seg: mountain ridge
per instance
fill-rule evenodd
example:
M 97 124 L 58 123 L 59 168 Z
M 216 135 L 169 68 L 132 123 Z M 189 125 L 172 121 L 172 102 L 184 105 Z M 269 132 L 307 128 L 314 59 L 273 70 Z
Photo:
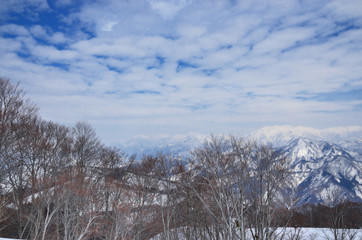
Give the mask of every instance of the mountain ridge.
M 328 202 L 331 194 L 337 192 L 343 197 L 353 201 L 362 202 L 362 127 L 358 126 L 341 127 L 322 129 L 317 129 L 306 127 L 278 126 L 272 126 L 263 128 L 244 136 L 244 139 L 254 139 L 259 142 L 265 144 L 270 144 L 276 148 L 282 154 L 290 159 L 290 167 L 293 173 L 292 177 L 289 179 L 290 189 L 294 188 L 300 204 L 307 203 L 311 203 L 315 204 Z M 195 133 L 181 135 L 164 135 L 153 137 L 147 137 L 143 136 L 134 138 L 123 145 L 123 149 L 132 153 L 137 153 L 138 156 L 154 154 L 160 152 L 174 155 L 181 158 L 186 158 L 191 156 L 190 151 L 201 146 L 210 137 L 206 135 Z
M 313 141 L 307 138 L 299 138 L 292 141 L 286 146 L 280 148 L 281 154 L 288 157 L 291 160 L 290 167 L 292 174 L 289 180 L 290 187 L 296 189 L 296 196 L 300 199 L 298 203 L 311 203 L 315 204 L 322 203 L 326 203 L 332 199 L 336 194 L 343 198 L 353 201 L 362 202 L 362 162 L 357 160 L 342 147 L 333 143 L 325 141 Z
M 362 126 L 351 126 L 320 129 L 299 126 L 295 127 L 287 125 L 277 125 L 264 127 L 245 135 L 241 136 L 245 139 L 254 139 L 259 142 L 265 144 L 270 144 L 274 147 L 282 147 L 286 145 L 294 139 L 301 137 L 305 137 L 315 141 L 328 141 L 339 145 L 355 154 L 354 157 L 362 159 Z M 177 153 L 182 153 L 182 151 L 188 151 L 201 146 L 209 137 L 211 135 L 207 135 L 193 132 L 192 133 L 175 135 L 167 135 L 167 134 L 155 136 L 137 136 L 123 142 L 119 146 L 126 152 L 130 154 L 136 153 L 140 156 L 143 154 L 149 154 L 155 152 Z

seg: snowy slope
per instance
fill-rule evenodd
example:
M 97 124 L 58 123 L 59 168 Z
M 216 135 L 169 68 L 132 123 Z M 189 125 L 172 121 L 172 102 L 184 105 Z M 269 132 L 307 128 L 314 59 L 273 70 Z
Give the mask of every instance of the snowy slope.
M 332 230 L 327 228 L 284 228 L 278 228 L 276 231 L 276 235 L 282 236 L 281 235 L 283 232 L 285 237 L 287 239 L 314 240 L 319 240 L 334 239 L 334 236 Z M 355 234 L 353 239 L 357 240 L 361 240 L 362 238 L 362 230 L 360 229 L 340 229 L 338 232 L 339 235 L 343 233 L 347 235 L 347 234 L 351 235 Z M 186 240 L 187 239 L 184 235 L 184 234 L 178 234 L 178 239 L 182 240 Z M 150 240 L 157 240 L 162 239 L 161 233 Z M 251 239 L 250 232 L 247 232 L 247 237 Z M 178 231 L 180 232 L 182 233 L 182 231 Z
M 291 140 L 303 137 L 313 140 L 326 141 L 334 143 L 352 152 L 357 158 L 362 156 L 362 127 L 358 126 L 341 127 L 324 129 L 317 129 L 306 127 L 278 126 L 268 126 L 260 129 L 245 136 L 245 138 L 249 138 L 257 140 L 262 143 L 269 144 L 275 147 L 282 147 L 287 145 Z M 196 133 L 191 133 L 187 134 L 170 136 L 172 135 L 161 135 L 152 137 L 146 136 L 138 136 L 122 143 L 120 146 L 123 150 L 130 154 L 137 153 L 138 155 L 147 154 L 152 154 L 158 151 L 162 151 L 169 153 L 183 154 L 201 145 L 209 135 L 207 135 Z
M 22 240 L 20 239 L 15 239 L 5 238 L 1 238 L 0 236 L 0 240 Z
M 332 194 L 338 194 L 353 201 L 362 202 L 362 162 L 358 160 L 342 147 L 332 143 L 324 141 L 313 141 L 307 138 L 298 138 L 291 141 L 288 145 L 281 148 L 280 151 L 290 159 L 290 165 L 293 175 L 289 181 L 293 187 L 297 189 L 297 194 L 300 198 L 300 203 L 326 203 L 333 198 Z
M 176 135 L 172 136 L 168 135 L 164 135 L 152 137 L 144 136 L 138 136 L 131 139 L 125 142 L 120 146 L 126 153 L 131 154 L 136 154 L 139 159 L 143 154 L 150 155 L 160 152 L 167 154 L 173 154 L 177 156 L 183 157 L 187 157 L 189 155 L 189 151 L 194 149 L 200 146 L 208 136 L 196 133 L 191 133 L 184 135 Z
M 300 198 L 300 202 L 319 203 L 327 201 L 332 192 L 340 192 L 350 200 L 362 202 L 362 127 L 357 126 L 332 128 L 320 130 L 306 127 L 276 126 L 272 127 L 265 127 L 247 136 L 262 143 L 269 144 L 277 148 L 286 156 L 290 159 L 290 164 L 293 174 L 289 184 L 296 189 L 297 193 Z M 208 136 L 200 134 L 193 133 L 186 135 L 147 137 L 137 137 L 126 142 L 121 147 L 129 154 L 137 153 L 139 158 L 143 154 L 154 154 L 161 151 L 165 153 L 171 153 L 177 156 L 184 157 L 189 156 L 189 151 L 201 146 Z
M 348 148 L 348 146 L 354 147 L 361 148 L 360 144 L 362 143 L 362 126 L 334 127 L 336 128 L 317 129 L 308 127 L 276 126 L 268 126 L 251 133 L 250 136 L 264 143 L 272 144 L 275 146 L 283 146 L 287 144 L 290 140 L 302 137 L 308 138 L 314 140 L 322 140 L 336 143 L 340 145 L 346 144 L 342 147 Z

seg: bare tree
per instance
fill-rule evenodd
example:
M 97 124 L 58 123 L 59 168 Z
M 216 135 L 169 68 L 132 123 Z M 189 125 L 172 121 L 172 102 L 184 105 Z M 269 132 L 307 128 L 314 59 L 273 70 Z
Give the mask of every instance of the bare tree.
M 278 217 L 275 212 L 279 207 L 278 195 L 281 193 L 281 188 L 285 185 L 285 181 L 288 175 L 288 160 L 284 157 L 280 157 L 271 146 L 259 145 L 254 142 L 254 150 L 252 154 L 250 165 L 250 175 L 248 197 L 250 199 L 251 207 L 250 229 L 254 240 L 270 240 L 274 234 L 277 227 L 276 222 Z
M 214 234 L 211 230 L 213 221 L 210 215 L 206 209 L 203 199 L 208 199 L 207 186 L 205 186 L 203 179 L 198 177 L 195 178 L 192 171 L 185 171 L 180 180 L 179 194 L 181 194 L 180 198 L 183 200 L 177 210 L 178 212 L 178 217 L 183 220 L 182 224 L 183 228 L 180 234 L 184 236 L 187 239 L 191 239 L 195 240 L 200 239 L 206 239 L 213 238 Z
M 119 148 L 115 147 L 101 147 L 99 157 L 100 157 L 99 162 L 100 163 L 99 168 L 95 173 L 98 177 L 97 181 L 99 185 L 103 186 L 100 192 L 100 197 L 103 198 L 103 202 L 105 211 L 108 212 L 111 208 L 112 202 L 111 195 L 113 190 L 112 181 L 119 181 L 119 186 L 123 186 L 123 184 L 126 178 L 124 175 L 124 172 L 122 168 L 126 161 L 126 157 L 125 153 L 120 150 Z
M 66 167 L 70 167 L 71 155 L 71 146 L 72 142 L 71 129 L 62 125 L 49 121 L 43 121 L 41 125 L 41 133 L 40 137 L 41 141 L 39 147 L 39 153 L 41 160 L 41 170 L 42 176 L 38 177 L 48 178 L 52 176 L 55 177 Z
M 8 200 L 12 202 L 17 207 L 18 229 L 18 233 L 21 237 L 25 232 L 26 227 L 25 208 L 26 192 L 29 186 L 29 181 L 26 171 L 26 164 L 29 159 L 29 149 L 28 145 L 29 127 L 38 118 L 37 111 L 37 107 L 26 98 L 23 90 L 19 88 L 18 84 L 13 85 L 9 79 L 0 78 L 0 164 L 3 171 L 3 178 L 2 180 L 6 185 L 11 186 L 12 192 L 12 198 Z
M 171 230 L 177 225 L 176 209 L 180 200 L 178 193 L 178 181 L 179 175 L 183 173 L 182 163 L 171 155 L 167 155 L 159 153 L 157 156 L 156 170 L 156 174 L 155 176 L 158 180 L 158 190 L 157 201 L 160 206 L 160 216 L 162 224 L 163 230 L 163 235 L 165 240 L 177 239 L 176 233 Z
M 248 225 L 253 239 L 272 239 L 276 228 L 276 214 L 275 212 L 278 207 L 278 196 L 288 173 L 287 168 L 287 162 L 286 158 L 280 157 L 271 147 L 258 144 L 252 141 L 245 141 L 242 139 L 231 136 L 227 137 L 218 137 L 212 136 L 210 140 L 205 143 L 204 146 L 194 152 L 194 161 L 190 163 L 199 167 L 194 168 L 199 172 L 196 178 L 203 185 L 204 192 L 193 191 L 202 203 L 211 219 L 211 223 L 215 227 L 208 233 L 213 234 L 212 238 L 217 239 L 246 239 L 246 229 Z
M 106 188 L 109 194 L 109 200 L 110 206 L 104 214 L 103 219 L 104 224 L 102 226 L 101 231 L 103 235 L 106 239 L 111 239 L 115 240 L 120 239 L 127 239 L 132 236 L 133 228 L 131 217 L 133 208 L 132 209 L 133 199 L 129 190 L 126 185 L 127 181 L 127 177 L 123 176 L 122 177 L 116 176 L 118 177 L 109 177 L 107 180 Z
M 9 202 L 8 201 L 6 196 L 2 195 L 0 195 L 0 233 L 5 227 L 6 229 L 6 223 L 4 227 L 2 224 L 9 218 L 8 214 L 8 210 L 7 206 Z
M 62 182 L 59 195 L 61 196 L 59 201 L 61 205 L 58 216 L 57 216 L 59 223 L 58 229 L 62 234 L 64 240 L 69 240 L 78 239 L 76 240 L 86 239 L 96 232 L 97 225 L 97 221 L 100 217 L 101 204 L 97 198 L 98 190 L 96 186 L 92 184 L 92 180 L 82 173 L 70 173 L 69 175 L 63 174 L 61 177 Z
M 31 239 L 37 239 L 41 240 L 50 239 L 55 239 L 58 234 L 55 227 L 56 225 L 56 218 L 59 213 L 62 203 L 62 197 L 60 194 L 63 190 L 63 186 L 57 182 L 50 178 L 44 178 L 37 181 L 42 184 L 42 189 L 37 192 L 36 196 L 37 197 L 33 199 L 31 212 L 29 213 L 28 217 L 32 224 L 31 229 Z
M 133 198 L 133 202 L 132 206 L 135 211 L 131 218 L 132 219 L 133 233 L 135 239 L 143 239 L 150 234 L 149 231 L 154 230 L 159 228 L 152 225 L 154 221 L 154 211 L 156 207 L 156 200 L 158 185 L 158 178 L 155 176 L 158 159 L 152 156 L 143 156 L 140 163 L 135 163 L 132 167 L 132 173 L 130 177 L 129 182 L 131 194 Z
M 356 229 L 351 226 L 351 223 L 347 223 L 347 217 L 349 206 L 347 201 L 341 189 L 336 188 L 328 193 L 326 202 L 328 206 L 325 206 L 325 214 L 323 215 L 325 223 L 326 223 L 329 231 L 324 231 L 325 236 L 327 239 L 342 240 L 352 240 L 356 238 L 358 233 L 361 229 Z
M 248 174 L 248 167 L 250 159 L 250 155 L 252 151 L 250 143 L 245 142 L 241 139 L 232 136 L 228 137 L 220 137 L 212 136 L 210 140 L 206 142 L 202 148 L 195 150 L 193 164 L 199 165 L 196 169 L 199 173 L 197 178 L 204 192 L 200 192 L 193 188 L 196 195 L 199 199 L 210 216 L 211 222 L 215 227 L 207 233 L 215 235 L 211 238 L 220 239 L 246 239 L 245 228 L 245 214 L 248 208 L 248 204 L 246 196 Z
M 87 168 L 99 165 L 100 157 L 100 153 L 102 145 L 94 130 L 89 123 L 83 122 L 77 122 L 73 128 L 73 147 L 72 151 L 74 164 L 75 164 L 80 172 L 86 172 Z

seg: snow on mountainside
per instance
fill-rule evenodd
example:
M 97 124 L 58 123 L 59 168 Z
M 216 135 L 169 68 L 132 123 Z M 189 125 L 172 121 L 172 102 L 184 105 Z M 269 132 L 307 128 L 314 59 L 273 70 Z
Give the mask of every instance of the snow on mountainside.
M 135 137 L 121 144 L 121 148 L 129 154 L 136 154 L 139 159 L 143 154 L 150 155 L 160 152 L 168 154 L 170 153 L 180 157 L 184 157 L 188 156 L 190 150 L 192 150 L 200 146 L 208 136 L 196 133 L 191 133 L 186 135 L 176 135 L 172 136 L 168 135 L 164 135 L 152 137 L 142 136 Z
M 277 126 L 273 126 L 260 129 L 249 135 L 259 141 L 266 144 L 271 144 L 281 150 L 283 154 L 289 157 L 293 175 L 289 182 L 296 188 L 297 194 L 300 198 L 300 203 L 326 203 L 337 193 L 350 200 L 355 201 L 362 202 L 362 127 L 358 126 L 343 127 L 323 129 L 317 129 L 305 127 Z
M 354 126 L 340 127 L 321 129 L 317 129 L 308 127 L 304 127 L 300 126 L 296 127 L 289 126 L 270 126 L 262 128 L 252 133 L 250 135 L 265 142 L 276 144 L 284 144 L 294 138 L 303 137 L 314 139 L 325 140 L 335 142 L 339 142 L 344 141 L 348 139 L 362 140 L 362 126 Z
M 288 145 L 281 148 L 280 150 L 283 155 L 289 157 L 291 162 L 290 166 L 293 174 L 289 182 L 296 190 L 300 203 L 327 203 L 334 197 L 333 194 L 337 194 L 352 201 L 362 202 L 362 162 L 357 160 L 347 151 L 343 148 L 335 144 L 329 142 L 312 140 L 305 138 L 298 138 L 291 141 Z
M 287 145 L 291 140 L 303 137 L 313 140 L 326 141 L 334 143 L 348 150 L 358 159 L 362 159 L 362 126 L 356 126 L 342 127 L 323 129 L 317 129 L 306 127 L 278 126 L 268 126 L 260 129 L 245 136 L 245 138 L 255 139 L 261 143 L 270 144 L 275 147 L 282 147 Z M 140 156 L 143 154 L 152 154 L 161 151 L 167 153 L 171 153 L 183 156 L 187 155 L 188 151 L 200 146 L 207 139 L 208 135 L 206 135 L 195 133 L 188 133 L 190 134 L 172 136 L 168 135 L 162 135 L 153 137 L 143 136 L 137 136 L 127 141 L 120 145 L 123 150 L 130 154 L 136 153 Z
M 308 138 L 312 140 L 320 140 L 325 141 L 332 142 L 341 146 L 349 150 L 360 153 L 362 157 L 362 127 L 358 126 L 338 127 L 334 128 L 318 129 L 308 127 L 276 126 L 268 126 L 260 129 L 250 134 L 250 137 L 254 138 L 258 140 L 263 143 L 270 144 L 274 146 L 279 147 L 287 145 L 289 141 L 298 138 L 303 137 Z
M 250 134 L 245 138 L 252 138 L 262 143 L 269 144 L 279 149 L 284 155 L 289 157 L 293 175 L 289 182 L 295 188 L 300 199 L 300 203 L 318 203 L 322 202 L 326 203 L 331 194 L 338 192 L 351 200 L 362 202 L 362 127 L 357 126 L 320 129 L 322 130 L 305 127 L 275 126 L 273 127 L 266 127 Z M 200 134 L 193 133 L 185 135 L 148 137 L 136 137 L 126 142 L 120 147 L 129 154 L 137 154 L 138 158 L 145 154 L 154 154 L 158 152 L 171 153 L 180 157 L 188 157 L 190 151 L 202 145 L 208 136 Z

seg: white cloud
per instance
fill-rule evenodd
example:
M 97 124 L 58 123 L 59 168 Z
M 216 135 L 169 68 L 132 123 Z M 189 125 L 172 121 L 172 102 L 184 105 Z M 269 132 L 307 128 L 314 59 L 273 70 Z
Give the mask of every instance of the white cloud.
M 29 35 L 29 31 L 24 27 L 19 25 L 13 24 L 7 24 L 0 26 L 0 32 L 2 35 L 7 34 L 19 36 L 24 35 L 22 36 L 26 36 Z
M 40 105 L 42 113 L 49 119 L 69 124 L 80 119 L 85 119 L 95 123 L 107 132 L 103 137 L 115 140 L 121 133 L 128 136 L 141 133 L 184 132 L 203 130 L 207 132 L 234 131 L 258 125 L 283 124 L 317 125 L 324 121 L 331 125 L 341 123 L 356 124 L 361 113 L 353 109 L 362 104 L 358 101 L 344 102 L 324 102 L 315 98 L 307 99 L 302 97 L 335 91 L 347 84 L 354 87 L 361 87 L 362 63 L 360 43 L 362 39 L 360 20 L 362 14 L 350 9 L 357 3 L 350 2 L 338 10 L 339 3 L 326 4 L 317 2 L 304 3 L 279 1 L 256 3 L 252 1 L 232 2 L 224 1 L 145 1 L 94 1 L 80 7 L 80 11 L 66 16 L 71 24 L 78 23 L 73 39 L 64 29 L 74 27 L 66 24 L 56 29 L 38 24 L 28 27 L 8 23 L 0 26 L 0 54 L 4 60 L 0 65 L 0 72 L 15 81 L 22 80 L 28 93 Z M 112 131 L 106 130 L 105 122 L 116 128 Z M 349 20 L 348 11 L 352 11 L 354 20 Z M 336 22 L 343 20 L 345 25 Z
M 75 60 L 77 58 L 78 54 L 77 52 L 70 50 L 59 50 L 54 47 L 50 46 L 42 46 L 38 45 L 36 46 L 32 46 L 31 49 L 32 56 L 36 57 L 37 58 L 42 62 L 46 63 L 53 63 L 57 62 L 58 63 L 62 63 L 65 61 Z
M 156 11 L 159 14 L 165 19 L 169 19 L 174 17 L 184 8 L 189 4 L 189 0 L 149 0 L 152 9 Z
M 206 33 L 207 30 L 206 27 L 200 26 L 195 26 L 191 25 L 189 26 L 183 26 L 178 30 L 178 34 L 190 41 L 190 40 L 195 41 L 197 41 L 197 38 L 199 38 Z
M 39 38 L 45 38 L 47 35 L 46 31 L 43 27 L 39 25 L 34 25 L 36 26 L 32 26 L 30 29 L 31 34 L 36 37 Z
M 62 32 L 55 32 L 53 35 L 49 36 L 49 38 L 50 42 L 56 44 L 61 44 L 66 43 L 70 40 L 67 37 L 66 38 Z
M 113 27 L 119 22 L 116 21 L 109 21 L 105 22 L 101 28 L 101 31 L 112 31 Z
M 18 13 L 28 12 L 31 16 L 36 16 L 36 11 L 41 11 L 49 8 L 49 6 L 46 0 L 2 0 L 0 6 L 0 20 L 9 18 L 13 12 Z M 33 8 L 35 11 L 29 11 L 29 7 Z
M 258 53 L 270 53 L 270 52 L 279 54 L 283 50 L 288 50 L 288 48 L 294 47 L 297 42 L 302 42 L 309 39 L 314 36 L 314 28 L 297 27 L 299 28 L 292 28 L 284 29 L 280 31 L 276 31 L 272 33 L 259 43 L 255 47 L 255 52 Z
M 65 6 L 71 5 L 72 1 L 73 0 L 56 0 L 55 2 L 56 6 L 64 7 Z
M 11 53 L 15 51 L 20 51 L 22 48 L 22 46 L 20 42 L 15 41 L 0 37 L 0 51 L 3 55 L 3 57 L 5 57 L 4 55 L 8 53 Z

